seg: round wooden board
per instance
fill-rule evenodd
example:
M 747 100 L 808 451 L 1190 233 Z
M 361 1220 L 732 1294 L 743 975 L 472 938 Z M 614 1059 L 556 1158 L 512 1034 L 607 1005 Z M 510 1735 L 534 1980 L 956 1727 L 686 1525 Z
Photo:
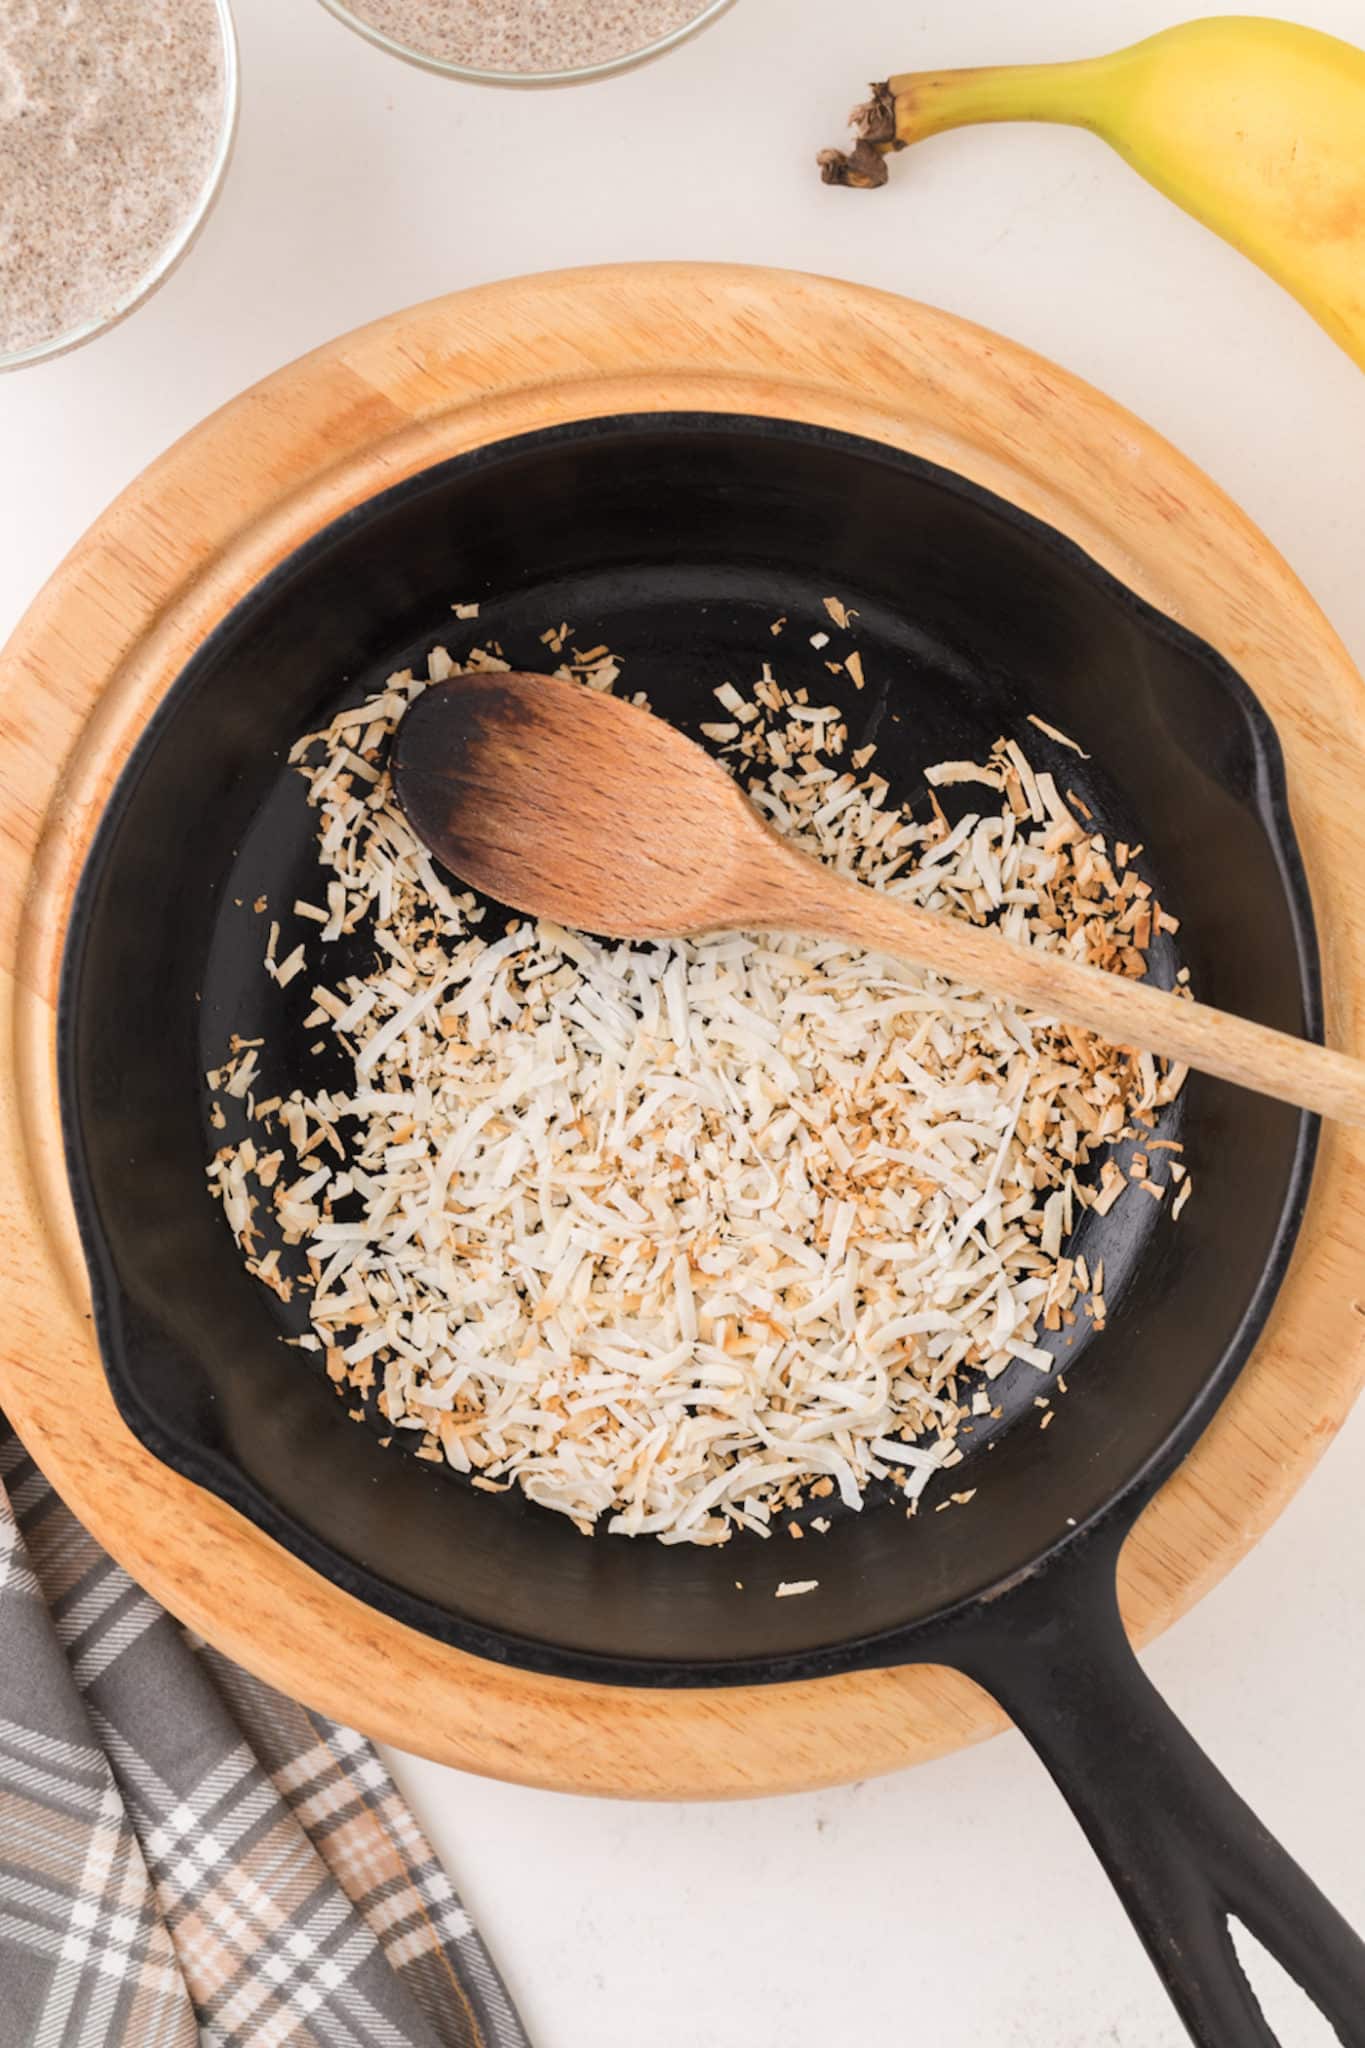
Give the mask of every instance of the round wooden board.
M 1000 1726 L 994 1705 L 958 1674 L 925 1668 L 734 1692 L 635 1692 L 550 1681 L 470 1658 L 402 1627 L 340 1593 L 223 1505 L 152 1460 L 117 1418 L 97 1356 L 65 1174 L 54 1092 L 54 1026 L 60 953 L 73 888 L 98 815 L 133 743 L 191 651 L 247 588 L 306 537 L 364 497 L 433 462 L 503 436 L 579 418 L 653 409 L 704 409 L 796 418 L 882 439 L 966 474 L 1063 530 L 1145 597 L 1217 646 L 1250 681 L 1278 725 L 1323 939 L 1331 1042 L 1365 1047 L 1365 930 L 1357 902 L 1359 760 L 1365 757 L 1365 687 L 1323 617 L 1267 541 L 1203 475 L 1139 422 L 1052 364 L 942 312 L 831 280 L 745 269 L 660 264 L 562 273 L 460 294 L 385 320 L 323 348 L 241 396 L 162 457 L 101 518 L 40 595 L 0 660 L 0 1254 L 7 1309 L 0 1338 L 0 1403 L 50 1478 L 106 1547 L 180 1618 L 267 1680 L 377 1737 L 468 1769 L 550 1788 L 666 1798 L 741 1796 L 816 1787 L 922 1761 Z M 1242 1556 L 1294 1493 L 1345 1416 L 1365 1371 L 1364 1133 L 1328 1131 L 1300 1250 L 1261 1345 L 1214 1425 L 1144 1517 L 1123 1556 L 1123 1608 L 1138 1641 L 1156 1635 Z

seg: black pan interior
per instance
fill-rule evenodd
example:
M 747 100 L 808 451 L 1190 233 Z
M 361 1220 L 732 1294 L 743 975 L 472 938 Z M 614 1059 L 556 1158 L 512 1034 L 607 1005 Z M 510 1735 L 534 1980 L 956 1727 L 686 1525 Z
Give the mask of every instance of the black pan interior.
M 1083 1249 L 1106 1260 L 1109 1326 L 1056 1347 L 1070 1388 L 1043 1434 L 1038 1373 L 1022 1365 L 1001 1384 L 1002 1425 L 976 1432 L 951 1489 L 980 1488 L 971 1506 L 909 1518 L 885 1499 L 801 1542 L 743 1536 L 717 1551 L 582 1536 L 559 1518 L 399 1453 L 348 1417 L 314 1363 L 279 1340 L 305 1323 L 246 1275 L 203 1173 L 214 1145 L 203 1077 L 234 1032 L 262 1038 L 265 1093 L 318 1079 L 302 1023 L 312 976 L 281 992 L 260 971 L 266 921 L 309 890 L 312 820 L 285 756 L 293 739 L 440 641 L 457 653 L 495 639 L 515 666 L 549 666 L 540 634 L 564 620 L 581 649 L 607 642 L 657 708 L 695 730 L 721 680 L 752 681 L 763 664 L 848 708 L 852 745 L 876 737 L 879 767 L 903 801 L 924 801 L 923 766 L 1014 736 L 1117 837 L 1147 847 L 1139 863 L 1182 924 L 1153 961 L 1159 979 L 1186 962 L 1203 997 L 1291 1031 L 1318 1027 L 1313 938 L 1273 734 L 1243 683 L 1211 651 L 1135 598 L 1060 536 L 954 476 L 883 447 L 793 425 L 701 415 L 595 422 L 514 441 L 427 472 L 350 514 L 293 556 L 233 613 L 181 675 L 118 788 L 83 878 L 68 946 L 59 1054 L 72 1181 L 92 1272 L 103 1355 L 121 1412 L 157 1455 L 234 1504 L 343 1586 L 437 1635 L 501 1659 L 634 1682 L 685 1683 L 815 1672 L 872 1656 L 868 1639 L 918 1625 L 1002 1581 L 1107 1510 L 1133 1508 L 1195 1434 L 1248 1347 L 1286 1252 L 1307 1179 L 1308 1126 L 1295 1112 L 1196 1077 L 1163 1126 L 1183 1139 L 1196 1190 L 1181 1223 L 1135 1192 L 1084 1226 Z M 868 685 L 859 694 L 812 643 L 831 593 L 856 608 Z M 1084 761 L 1027 723 L 1031 712 L 1076 738 Z M 777 1601 L 780 1581 L 812 1576 L 817 1592 Z M 476 624 L 452 616 L 466 599 L 482 603 Z

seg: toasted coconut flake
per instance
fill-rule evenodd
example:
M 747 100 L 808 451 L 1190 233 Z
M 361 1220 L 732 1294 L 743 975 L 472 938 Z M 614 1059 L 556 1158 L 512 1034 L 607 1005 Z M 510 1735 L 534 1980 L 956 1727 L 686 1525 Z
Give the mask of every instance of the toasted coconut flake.
M 444 884 L 391 799 L 383 749 L 423 682 L 406 673 L 291 751 L 317 815 L 320 868 L 312 946 L 363 936 L 376 958 L 366 975 L 319 963 L 310 1024 L 350 1068 L 349 1085 L 270 1102 L 270 1152 L 228 1144 L 210 1165 L 210 1184 L 262 1284 L 289 1285 L 276 1252 L 257 1249 L 267 1224 L 299 1251 L 313 1332 L 344 1401 L 363 1397 L 420 1458 L 449 1463 L 486 1491 L 514 1486 L 579 1527 L 702 1545 L 779 1530 L 807 1497 L 857 1511 L 874 1481 L 900 1488 L 912 1512 L 937 1475 L 960 1464 L 963 1419 L 995 1412 L 984 1389 L 1016 1360 L 1052 1371 L 1038 1332 L 1072 1326 L 1084 1300 L 1103 1323 L 1102 1279 L 1064 1249 L 1082 1205 L 1106 1212 L 1129 1183 L 1105 1149 L 1174 1096 L 1181 1075 L 946 981 L 821 940 L 726 933 L 660 946 L 619 946 L 527 921 L 485 937 L 476 901 Z M 840 871 L 902 899 L 1110 966 L 1142 954 L 1102 836 L 1084 837 L 1074 809 L 1011 741 L 982 762 L 930 768 L 930 786 L 974 781 L 1001 806 L 950 825 L 935 800 L 925 823 L 897 810 L 861 748 L 846 767 L 847 725 L 838 710 L 782 688 L 767 667 L 749 693 L 721 684 L 709 736 L 772 824 Z M 249 1102 L 258 1050 L 235 1044 L 214 1085 Z M 590 687 L 612 688 L 620 665 L 600 646 L 575 655 L 569 671 Z M 471 669 L 505 667 L 496 651 L 474 649 Z M 455 672 L 447 651 L 435 649 L 429 677 Z
M 947 761 L 926 769 L 926 779 L 933 788 L 961 784 L 981 784 L 998 791 L 1004 789 L 1004 780 L 998 769 L 966 761 Z
M 1028 714 L 1028 722 L 1055 742 L 1077 754 L 1083 760 L 1091 758 L 1079 744 L 1062 731 L 1035 714 Z

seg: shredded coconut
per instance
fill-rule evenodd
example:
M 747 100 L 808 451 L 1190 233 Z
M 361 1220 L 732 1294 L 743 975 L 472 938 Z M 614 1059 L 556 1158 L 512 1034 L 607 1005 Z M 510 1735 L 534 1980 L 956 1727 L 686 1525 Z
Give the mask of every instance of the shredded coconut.
M 313 1348 L 348 1406 L 492 1491 L 512 1485 L 584 1529 L 712 1545 L 812 1498 L 857 1510 L 874 1481 L 900 1488 L 912 1512 L 939 1470 L 960 1462 L 959 1425 L 990 1409 L 989 1384 L 1017 1359 L 1050 1372 L 1045 1336 L 1104 1313 L 1103 1279 L 1065 1251 L 1082 1210 L 1109 1208 L 1130 1183 L 1109 1155 L 1096 1185 L 1085 1171 L 1116 1140 L 1149 1130 L 1184 1074 L 951 982 L 820 938 L 727 934 L 667 944 L 614 944 L 527 920 L 487 937 L 485 908 L 438 872 L 394 803 L 384 760 L 407 704 L 456 665 L 436 648 L 425 680 L 406 672 L 292 750 L 317 816 L 320 906 L 301 900 L 314 1007 L 304 1023 L 344 1051 L 349 1086 L 256 1101 L 269 1057 L 239 1043 L 209 1079 L 216 1096 L 245 1100 L 254 1135 L 219 1148 L 208 1176 L 251 1271 L 284 1299 L 306 1290 Z M 784 691 L 767 668 L 747 695 L 725 683 L 713 741 L 773 825 L 846 874 L 908 900 L 1134 975 L 1165 915 L 1011 740 L 985 761 L 932 769 L 929 818 L 899 812 L 881 776 L 843 768 L 843 715 Z M 949 824 L 931 789 L 968 780 L 999 805 Z M 374 940 L 371 971 L 330 977 L 328 943 L 358 933 Z M 612 688 L 620 664 L 598 647 L 569 665 L 591 687 Z M 304 965 L 301 942 L 276 966 L 274 928 L 266 967 L 281 984 Z M 496 655 L 476 651 L 468 667 L 506 667 Z

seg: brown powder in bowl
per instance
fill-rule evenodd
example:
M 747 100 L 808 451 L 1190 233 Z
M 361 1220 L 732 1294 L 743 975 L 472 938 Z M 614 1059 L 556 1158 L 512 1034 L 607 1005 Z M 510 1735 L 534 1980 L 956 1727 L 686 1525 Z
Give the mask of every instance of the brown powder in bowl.
M 421 57 L 474 71 L 518 75 L 562 73 L 608 64 L 640 52 L 686 26 L 706 10 L 704 0 L 341 0 L 341 11 L 348 12 L 355 21 Z
M 203 206 L 229 116 L 225 27 L 216 0 L 0 0 L 0 358 L 54 344 L 114 317 L 154 282 Z

